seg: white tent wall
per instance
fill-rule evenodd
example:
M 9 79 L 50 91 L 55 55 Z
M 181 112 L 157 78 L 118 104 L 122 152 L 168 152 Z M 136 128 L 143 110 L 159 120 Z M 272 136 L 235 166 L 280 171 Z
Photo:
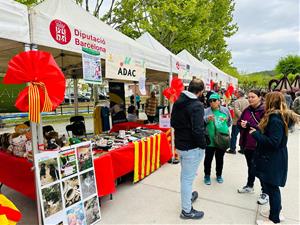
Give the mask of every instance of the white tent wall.
M 0 73 L 5 73 L 7 69 L 7 65 L 10 59 L 15 55 L 23 51 L 24 51 L 24 43 L 30 43 L 29 33 L 29 29 L 28 12 L 26 6 L 12 0 L 0 0 Z
M 186 64 L 190 65 L 191 79 L 192 79 L 192 76 L 199 74 L 204 71 L 202 69 L 191 65 L 185 60 L 177 56 L 170 51 L 165 47 L 150 34 L 147 32 L 146 32 L 137 39 L 135 40 L 138 42 L 143 45 L 156 51 L 157 52 L 159 52 L 170 55 L 172 59 L 172 72 L 178 74 L 178 68 L 176 64 Z M 170 61 L 168 64 L 170 69 Z
M 47 0 L 30 9 L 31 33 L 31 42 L 35 44 L 57 49 L 64 50 L 75 53 L 82 53 L 82 45 L 89 47 L 101 52 L 102 58 L 106 58 L 106 53 L 110 53 L 119 54 L 145 60 L 147 68 L 160 71 L 167 72 L 169 71 L 168 60 L 169 60 L 168 56 L 162 53 L 156 52 L 143 46 L 127 36 L 115 30 L 111 27 L 90 14 L 71 0 Z
M 195 76 L 203 80 L 206 85 L 209 85 L 210 81 L 209 70 L 209 68 L 200 61 L 185 49 L 178 53 L 177 56 L 186 61 L 194 68 L 194 67 L 199 68 L 199 73 Z
M 216 79 L 216 81 L 222 81 L 222 84 L 227 84 L 232 83 L 235 88 L 238 86 L 238 82 L 237 78 L 235 78 L 227 74 L 215 66 L 209 61 L 205 59 L 201 62 L 205 65 L 210 68 L 211 79 L 214 80 Z M 215 79 L 215 74 L 217 74 L 216 78 Z

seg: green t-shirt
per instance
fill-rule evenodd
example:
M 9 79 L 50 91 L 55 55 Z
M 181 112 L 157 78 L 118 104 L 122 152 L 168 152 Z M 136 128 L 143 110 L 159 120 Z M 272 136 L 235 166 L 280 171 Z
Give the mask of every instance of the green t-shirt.
M 207 146 L 211 147 L 215 147 L 214 143 L 215 129 L 214 122 L 216 126 L 216 128 L 219 132 L 228 134 L 229 132 L 229 128 L 227 124 L 227 115 L 224 113 L 220 112 L 220 110 L 212 110 L 214 115 L 214 121 L 209 121 L 207 125 L 208 133 L 210 140 L 210 144 Z

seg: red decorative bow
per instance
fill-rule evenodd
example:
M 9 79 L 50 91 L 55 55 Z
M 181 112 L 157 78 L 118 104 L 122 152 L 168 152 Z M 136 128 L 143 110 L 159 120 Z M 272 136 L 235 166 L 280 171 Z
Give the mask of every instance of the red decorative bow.
M 52 111 L 60 105 L 64 99 L 65 87 L 65 79 L 64 75 L 59 68 L 51 54 L 41 51 L 26 51 L 28 52 L 23 52 L 13 57 L 8 64 L 8 70 L 2 82 L 6 84 L 13 84 L 30 83 L 28 87 L 21 91 L 16 101 L 15 105 L 20 111 L 29 112 L 29 119 L 34 122 L 39 123 L 40 121 L 40 112 L 48 112 Z
M 227 89 L 225 93 L 225 96 L 228 98 L 230 98 L 234 92 L 234 88 L 232 84 L 230 84 Z
M 172 79 L 171 83 L 171 87 L 167 88 L 163 91 L 163 95 L 172 103 L 173 103 L 177 100 L 181 93 L 184 89 L 184 84 L 183 86 L 182 80 L 176 77 Z

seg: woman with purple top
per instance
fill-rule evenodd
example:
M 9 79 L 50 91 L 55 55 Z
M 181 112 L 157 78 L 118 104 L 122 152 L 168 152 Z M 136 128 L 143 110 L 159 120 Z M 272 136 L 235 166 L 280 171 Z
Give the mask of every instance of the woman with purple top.
M 254 165 L 255 152 L 257 143 L 253 136 L 249 134 L 250 128 L 258 129 L 258 125 L 260 121 L 264 115 L 265 111 L 265 107 L 261 101 L 260 91 L 256 90 L 251 90 L 248 94 L 249 105 L 242 113 L 240 118 L 238 119 L 237 124 L 240 130 L 240 142 L 239 142 L 241 150 L 243 151 L 246 159 L 248 170 L 248 176 L 247 183 L 243 188 L 238 189 L 238 193 L 253 193 L 254 191 L 255 172 Z M 268 201 L 268 196 L 264 192 L 262 187 L 262 193 L 259 198 L 258 201 L 259 204 L 266 204 Z

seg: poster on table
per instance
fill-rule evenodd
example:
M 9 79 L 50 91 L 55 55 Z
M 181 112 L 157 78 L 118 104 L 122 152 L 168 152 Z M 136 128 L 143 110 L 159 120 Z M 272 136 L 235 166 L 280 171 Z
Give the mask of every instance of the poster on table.
M 109 53 L 107 53 L 106 64 L 106 68 L 105 77 L 109 79 L 123 80 L 134 81 L 139 81 L 140 76 L 145 76 L 146 70 L 145 61 L 141 59 L 132 58 L 131 56 L 125 56 Z
M 84 48 L 82 48 L 82 60 L 83 74 L 83 78 L 86 83 L 98 84 L 102 84 L 102 77 L 101 64 L 101 60 L 100 53 L 96 51 L 90 49 Z
M 67 147 L 66 147 L 59 151 L 49 151 L 41 153 L 35 155 L 35 163 L 39 194 L 41 204 L 41 208 L 44 224 L 53 224 L 58 225 L 65 224 L 69 225 L 73 224 L 90 225 L 94 224 L 99 221 L 101 217 L 99 204 L 97 194 L 97 189 L 93 164 L 91 144 L 90 142 L 85 142 Z
M 109 93 L 110 105 L 110 109 L 112 117 L 112 123 L 113 125 L 118 123 L 127 122 L 126 114 L 125 109 L 126 111 L 125 104 L 125 92 L 124 83 L 116 82 L 109 82 Z

